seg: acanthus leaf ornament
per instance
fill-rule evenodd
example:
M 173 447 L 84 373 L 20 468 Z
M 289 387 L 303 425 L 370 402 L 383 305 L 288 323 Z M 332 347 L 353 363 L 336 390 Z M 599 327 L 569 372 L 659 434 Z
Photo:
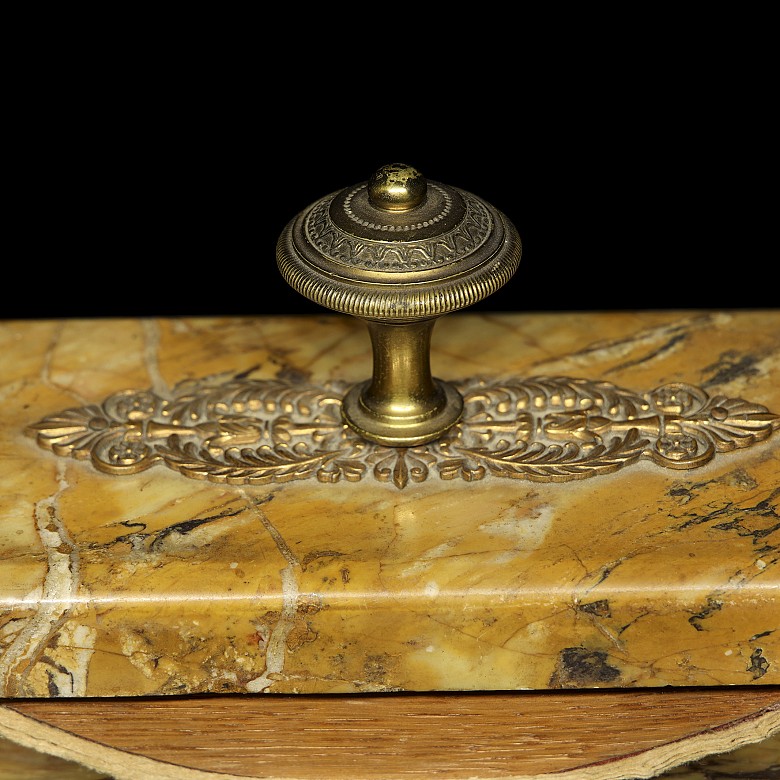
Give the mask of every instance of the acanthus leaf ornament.
M 43 447 L 60 456 L 90 461 L 97 470 L 112 475 L 134 474 L 160 463 L 188 478 L 233 485 L 254 485 L 316 479 L 323 483 L 358 482 L 370 478 L 402 488 L 426 481 L 433 473 L 443 480 L 473 481 L 493 477 L 560 483 L 613 472 L 644 459 L 673 470 L 701 467 L 718 454 L 760 443 L 780 427 L 780 417 L 761 405 L 721 395 L 709 396 L 703 389 L 683 383 L 667 384 L 643 395 L 606 383 L 566 377 L 540 377 L 491 381 L 478 378 L 457 383 L 465 403 L 462 419 L 438 440 L 413 447 L 389 447 L 360 438 L 341 418 L 341 400 L 347 387 L 337 383 L 318 386 L 283 381 L 240 377 L 223 381 L 189 380 L 178 385 L 167 399 L 149 390 L 124 390 L 97 404 L 63 410 L 28 427 L 27 432 Z

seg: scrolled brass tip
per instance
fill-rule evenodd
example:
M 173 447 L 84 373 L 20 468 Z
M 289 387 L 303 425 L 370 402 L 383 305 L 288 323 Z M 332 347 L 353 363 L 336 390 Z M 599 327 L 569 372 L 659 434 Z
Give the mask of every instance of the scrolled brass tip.
M 401 163 L 394 163 L 382 167 L 374 173 L 368 182 L 368 195 L 369 201 L 374 207 L 388 211 L 404 211 L 414 208 L 422 203 L 427 193 L 427 181 L 418 170 L 411 166 Z

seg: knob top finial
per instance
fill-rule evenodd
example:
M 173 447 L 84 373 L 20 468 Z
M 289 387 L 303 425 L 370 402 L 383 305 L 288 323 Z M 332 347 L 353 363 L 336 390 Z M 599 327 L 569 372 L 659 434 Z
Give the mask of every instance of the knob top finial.
M 369 201 L 374 207 L 388 211 L 405 211 L 420 205 L 425 198 L 427 190 L 427 182 L 420 172 L 413 167 L 402 163 L 394 163 L 382 167 L 368 180 L 368 195 Z

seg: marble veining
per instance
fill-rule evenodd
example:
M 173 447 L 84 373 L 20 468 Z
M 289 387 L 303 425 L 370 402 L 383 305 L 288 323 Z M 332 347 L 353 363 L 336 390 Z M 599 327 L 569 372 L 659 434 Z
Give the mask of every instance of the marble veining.
M 434 373 L 473 387 L 463 376 L 506 385 L 506 377 L 575 377 L 627 392 L 631 414 L 581 414 L 580 397 L 528 419 L 516 389 L 505 406 L 517 447 L 542 429 L 543 414 L 573 413 L 552 421 L 576 442 L 598 447 L 637 417 L 659 417 L 653 388 L 686 388 L 692 416 L 740 402 L 738 444 L 721 435 L 712 450 L 682 447 L 682 456 L 710 453 L 682 469 L 652 457 L 659 427 L 641 431 L 641 456 L 594 479 L 544 480 L 505 478 L 489 468 L 476 479 L 443 479 L 440 461 L 427 464 L 430 477 L 416 482 L 409 472 L 383 481 L 368 469 L 351 479 L 222 480 L 169 468 L 97 468 L 88 445 L 84 460 L 74 456 L 77 430 L 43 449 L 28 429 L 69 409 L 107 410 L 103 402 L 130 388 L 154 396 L 153 404 L 177 402 L 182 387 L 223 388 L 238 378 L 266 388 L 336 388 L 366 378 L 371 352 L 363 328 L 349 318 L 201 318 L 158 320 L 0 322 L 0 453 L 0 695 L 7 697 L 101 696 L 222 692 L 255 693 L 518 689 L 776 684 L 779 678 L 780 449 L 775 415 L 780 408 L 780 315 L 775 312 L 637 312 L 608 314 L 450 315 L 437 327 L 432 353 Z M 257 447 L 257 417 L 247 425 L 211 425 L 206 438 L 243 437 Z M 214 424 L 196 403 L 187 425 Z M 720 410 L 707 418 L 705 440 L 724 419 Z M 677 397 L 661 413 L 686 417 Z M 145 407 L 131 404 L 126 420 L 142 418 Z

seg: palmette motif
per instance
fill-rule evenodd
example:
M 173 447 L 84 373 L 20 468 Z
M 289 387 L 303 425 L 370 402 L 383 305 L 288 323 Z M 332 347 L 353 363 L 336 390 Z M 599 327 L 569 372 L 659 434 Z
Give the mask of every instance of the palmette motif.
M 437 474 L 442 479 L 479 480 L 490 477 L 562 482 L 609 473 L 644 459 L 675 470 L 701 467 L 716 455 L 766 440 L 780 425 L 780 417 L 763 406 L 738 398 L 712 396 L 692 385 L 674 382 L 642 395 L 607 383 L 567 377 L 541 377 L 487 381 L 479 378 L 456 383 L 465 400 L 462 419 L 438 441 L 410 448 L 387 447 L 363 440 L 341 420 L 341 399 L 348 388 L 338 383 L 319 386 L 284 381 L 238 377 L 227 380 L 189 380 L 178 385 L 167 399 L 150 391 L 125 390 L 112 395 L 101 404 L 68 409 L 30 425 L 26 432 L 55 454 L 90 461 L 97 470 L 114 475 L 133 474 L 160 463 L 190 478 L 236 485 L 255 485 L 315 478 L 324 483 L 358 482 L 368 477 L 403 488 Z

